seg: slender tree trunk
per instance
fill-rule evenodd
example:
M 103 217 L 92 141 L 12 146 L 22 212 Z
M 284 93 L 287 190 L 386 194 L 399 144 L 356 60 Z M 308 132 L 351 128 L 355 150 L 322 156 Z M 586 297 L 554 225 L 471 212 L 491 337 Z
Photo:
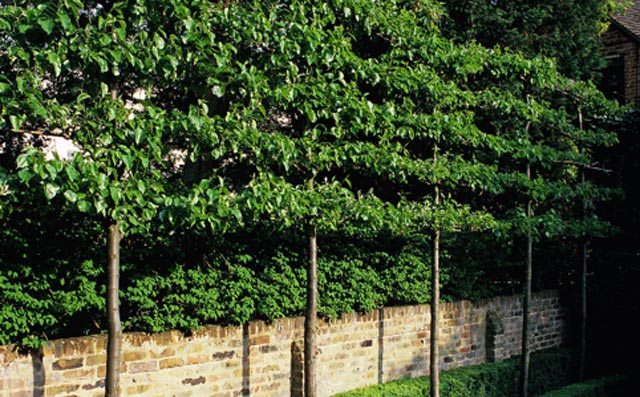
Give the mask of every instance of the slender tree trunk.
M 120 245 L 121 235 L 118 223 L 116 222 L 108 226 L 108 290 L 107 299 L 108 321 L 109 325 L 108 330 L 107 363 L 106 381 L 105 385 L 106 393 L 106 397 L 120 397 L 120 374 L 122 331 L 119 307 L 119 285 Z
M 439 351 L 438 347 L 439 337 L 439 327 L 438 323 L 439 315 L 439 310 L 440 256 L 440 231 L 437 226 L 433 233 L 433 241 L 432 282 L 431 320 L 430 335 L 430 393 L 431 397 L 439 397 Z M 434 192 L 436 208 L 439 204 L 439 187 L 436 185 Z
M 308 233 L 309 245 L 309 258 L 307 270 L 307 302 L 304 335 L 304 397 L 316 397 L 316 352 L 317 348 L 316 343 L 317 313 L 317 230 L 315 224 L 310 224 Z
M 533 237 L 531 224 L 529 224 L 527 234 L 527 252 L 524 287 L 523 309 L 522 344 L 522 354 L 520 384 L 520 397 L 528 397 L 528 389 L 530 358 L 529 339 L 530 332 L 529 317 L 529 311 L 531 295 L 532 274 L 533 254 Z M 532 202 L 530 199 L 527 204 L 527 212 L 526 210 L 527 219 L 530 221 L 532 217 Z M 531 175 L 531 169 L 530 164 L 527 164 L 527 177 L 530 181 Z
M 580 279 L 580 312 L 579 353 L 578 376 L 578 380 L 584 380 L 586 359 L 587 337 L 587 274 L 588 252 L 588 241 L 585 234 L 582 239 L 580 253 L 581 258 Z M 586 217 L 586 202 L 583 197 L 582 209 L 583 213 L 583 217 Z M 581 171 L 581 180 L 584 185 L 585 179 L 585 172 L 583 168 Z
M 582 237 L 580 251 L 581 263 L 579 275 L 580 279 L 579 285 L 580 291 L 580 319 L 579 342 L 578 381 L 584 381 L 586 360 L 587 338 L 587 273 L 588 251 L 588 241 L 585 230 Z M 583 196 L 582 203 L 582 217 L 586 220 L 587 212 L 587 202 Z M 583 118 L 582 111 L 578 111 L 579 129 L 582 131 L 583 127 Z M 580 175 L 581 183 L 584 185 L 586 179 L 584 166 L 582 167 Z

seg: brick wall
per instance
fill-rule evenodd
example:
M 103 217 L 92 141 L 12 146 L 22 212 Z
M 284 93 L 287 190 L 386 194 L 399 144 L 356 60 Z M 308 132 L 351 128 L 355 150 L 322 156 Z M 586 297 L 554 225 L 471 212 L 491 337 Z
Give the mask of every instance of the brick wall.
M 303 318 L 288 318 L 269 323 L 253 322 L 243 327 L 227 327 L 211 326 L 187 336 L 175 331 L 149 335 L 140 333 L 124 334 L 121 384 L 123 395 L 144 397 L 259 396 L 300 396 L 302 388 L 302 354 Z M 430 314 L 429 305 L 383 308 L 368 314 L 348 314 L 337 320 L 318 323 L 318 396 L 325 396 L 359 387 L 405 377 L 428 375 Z M 106 337 L 102 335 L 51 341 L 40 351 L 24 355 L 14 351 L 12 346 L 0 346 L 0 397 L 96 397 L 104 395 Z M 443 304 L 441 308 L 441 366 L 445 369 L 503 359 L 520 352 L 522 310 L 520 297 L 514 296 L 496 298 L 475 303 L 466 301 Z M 532 350 L 560 346 L 565 336 L 564 313 L 556 292 L 544 292 L 535 295 L 532 301 Z
M 638 85 L 638 81 L 640 78 L 640 71 L 638 67 L 640 52 L 640 47 L 638 41 L 633 38 L 626 32 L 613 23 L 608 30 L 602 35 L 603 47 L 603 53 L 606 58 L 613 59 L 621 55 L 624 59 L 624 103 L 638 102 L 640 99 L 640 93 Z

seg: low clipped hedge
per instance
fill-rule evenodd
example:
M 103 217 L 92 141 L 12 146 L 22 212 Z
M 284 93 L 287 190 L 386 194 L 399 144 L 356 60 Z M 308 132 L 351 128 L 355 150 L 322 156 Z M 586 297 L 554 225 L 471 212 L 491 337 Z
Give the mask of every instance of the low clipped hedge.
M 631 391 L 628 376 L 622 375 L 612 375 L 569 385 L 556 390 L 551 391 L 541 395 L 540 397 L 619 397 L 628 396 Z
M 518 382 L 520 369 L 520 357 L 516 357 L 499 363 L 490 363 L 474 366 L 459 368 L 442 372 L 440 378 L 440 392 L 443 397 L 511 397 L 517 395 Z M 531 395 L 535 395 L 559 388 L 571 382 L 571 353 L 564 349 L 553 349 L 531 354 L 529 391 Z M 412 397 L 429 396 L 430 380 L 428 376 L 410 379 L 403 379 L 379 385 L 375 385 L 335 395 L 335 397 Z

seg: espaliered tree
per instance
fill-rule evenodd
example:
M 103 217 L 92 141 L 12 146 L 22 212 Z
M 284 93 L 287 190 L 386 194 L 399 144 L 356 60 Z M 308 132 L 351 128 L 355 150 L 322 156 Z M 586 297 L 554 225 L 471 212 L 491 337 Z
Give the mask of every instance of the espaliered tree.
M 580 202 L 587 198 L 601 200 L 611 196 L 609 189 L 595 186 L 588 192 L 579 185 L 579 168 L 593 163 L 590 154 L 577 148 L 585 146 L 600 147 L 616 143 L 615 134 L 603 128 L 604 124 L 594 123 L 588 131 L 581 129 L 577 109 L 582 108 L 592 109 L 595 120 L 616 117 L 616 105 L 608 101 L 589 83 L 575 82 L 564 77 L 545 59 L 527 60 L 515 54 L 506 54 L 489 62 L 492 73 L 484 82 L 473 81 L 479 101 L 475 111 L 476 124 L 509 149 L 494 153 L 494 161 L 499 170 L 497 177 L 503 187 L 496 194 L 488 197 L 492 202 L 487 208 L 507 225 L 514 237 L 520 236 L 526 240 L 522 256 L 525 264 L 523 282 L 523 354 L 520 393 L 527 396 L 528 352 L 528 305 L 531 291 L 534 241 L 572 234 L 571 229 L 575 222 L 582 223 L 582 216 L 576 214 L 571 203 Z M 590 233 L 597 233 L 605 227 L 606 222 L 594 218 Z
M 149 231 L 152 224 L 161 218 L 184 213 L 194 218 L 196 200 L 188 201 L 195 193 L 188 189 L 180 190 L 183 170 L 173 156 L 175 150 L 189 152 L 192 145 L 191 134 L 204 122 L 196 99 L 188 95 L 195 82 L 190 79 L 191 69 L 211 60 L 200 56 L 198 49 L 211 43 L 210 26 L 193 33 L 194 24 L 185 23 L 192 16 L 206 16 L 212 9 L 206 4 L 188 4 L 180 2 L 136 2 L 82 3 L 75 1 L 50 2 L 44 1 L 37 4 L 0 5 L 1 47 L 0 76 L 1 131 L 4 136 L 23 134 L 62 137 L 74 145 L 75 154 L 67 159 L 32 148 L 17 157 L 15 179 L 21 183 L 16 189 L 38 189 L 52 205 L 101 219 L 107 242 L 107 306 L 109 327 L 106 396 L 120 396 L 119 378 L 122 329 L 119 308 L 120 243 L 122 238 Z M 236 214 L 230 206 L 217 203 L 219 208 L 211 222 L 219 222 Z M 193 134 L 193 142 L 209 138 Z M 221 201 L 225 201 L 226 189 L 220 188 Z

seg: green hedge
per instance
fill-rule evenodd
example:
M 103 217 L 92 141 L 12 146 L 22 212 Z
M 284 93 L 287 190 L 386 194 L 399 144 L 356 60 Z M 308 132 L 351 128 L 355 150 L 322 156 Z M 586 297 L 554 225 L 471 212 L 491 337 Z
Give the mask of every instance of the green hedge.
M 517 395 L 520 359 L 516 357 L 506 361 L 454 369 L 442 373 L 440 379 L 440 394 L 444 397 L 509 397 Z M 532 354 L 531 359 L 529 392 L 534 395 L 558 388 L 569 383 L 572 365 L 570 351 L 562 349 L 553 349 Z M 354 390 L 336 395 L 336 397 L 418 397 L 423 396 L 428 397 L 430 384 L 429 377 L 421 377 L 412 379 L 403 379 L 387 383 Z
M 603 377 L 569 385 L 559 389 L 548 392 L 539 397 L 614 397 L 618 396 L 621 397 L 630 395 L 629 380 L 627 376 L 623 375 L 612 375 Z

